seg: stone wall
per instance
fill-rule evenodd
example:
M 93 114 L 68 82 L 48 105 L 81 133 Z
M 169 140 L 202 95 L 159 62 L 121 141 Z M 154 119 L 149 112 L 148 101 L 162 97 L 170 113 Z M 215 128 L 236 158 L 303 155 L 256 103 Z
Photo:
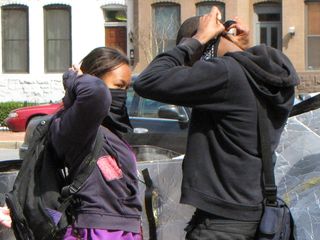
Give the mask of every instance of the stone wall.
M 320 92 L 320 73 L 318 72 L 301 72 L 300 74 L 299 72 L 300 79 L 300 83 L 297 88 L 297 92 L 300 93 L 305 93 Z
M 57 76 L 36 77 L 31 79 L 15 75 L 15 76 L 3 78 L 0 78 L 0 102 L 15 101 L 23 101 L 40 103 L 53 102 L 60 101 L 64 95 L 64 91 L 61 79 L 61 75 Z

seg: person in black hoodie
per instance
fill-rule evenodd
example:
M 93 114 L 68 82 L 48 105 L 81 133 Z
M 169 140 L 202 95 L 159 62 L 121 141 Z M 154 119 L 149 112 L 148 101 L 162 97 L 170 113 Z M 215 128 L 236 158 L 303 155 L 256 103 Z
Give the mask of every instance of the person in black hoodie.
M 269 131 L 271 139 L 272 151 L 276 149 L 283 129 L 294 101 L 294 88 L 299 81 L 296 71 L 287 57 L 281 52 L 265 45 L 260 45 L 248 48 L 249 39 L 247 30 L 239 22 L 232 25 L 238 31 L 235 36 L 220 38 L 219 45 L 215 44 L 214 51 L 219 57 L 207 57 L 207 50 L 204 61 L 203 53 L 211 41 L 227 31 L 220 21 L 220 11 L 214 7 L 210 13 L 181 26 L 178 34 L 178 38 L 184 37 L 175 48 L 157 56 L 141 74 L 134 84 L 135 91 L 141 96 L 170 104 L 182 105 L 193 108 L 189 129 L 186 153 L 182 164 L 183 176 L 180 202 L 194 206 L 196 211 L 186 230 L 186 240 L 205 239 L 231 240 L 254 239 L 257 227 L 262 214 L 262 165 L 258 137 L 256 96 L 243 68 L 249 72 L 255 81 L 253 84 L 267 107 Z M 183 27 L 195 27 L 184 32 Z

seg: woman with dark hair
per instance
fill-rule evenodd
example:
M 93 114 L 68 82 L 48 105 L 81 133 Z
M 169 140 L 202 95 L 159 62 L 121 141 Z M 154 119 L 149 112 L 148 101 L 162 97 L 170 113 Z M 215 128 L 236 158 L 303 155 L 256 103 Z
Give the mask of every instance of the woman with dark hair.
M 52 145 L 60 158 L 64 160 L 69 169 L 70 176 L 74 175 L 78 167 L 90 151 L 94 143 L 99 127 L 102 131 L 104 142 L 96 166 L 77 195 L 82 204 L 75 211 L 75 223 L 67 229 L 64 239 L 69 239 L 138 240 L 142 239 L 140 222 L 141 208 L 138 191 L 138 184 L 136 162 L 135 156 L 130 147 L 122 137 L 123 133 L 130 131 L 131 127 L 125 105 L 126 101 L 126 91 L 129 86 L 131 78 L 131 71 L 127 57 L 115 49 L 104 47 L 93 49 L 82 61 L 80 69 L 74 67 L 63 75 L 63 82 L 66 92 L 64 99 L 64 109 L 59 113 L 59 117 L 53 122 L 50 129 Z
M 59 159 L 63 159 L 68 169 L 70 179 L 74 176 L 83 160 L 92 150 L 99 127 L 103 137 L 103 145 L 94 169 L 79 191 L 75 195 L 81 204 L 74 211 L 74 223 L 68 227 L 64 236 L 63 240 L 74 240 L 78 239 L 85 240 L 141 240 L 141 212 L 142 208 L 139 198 L 136 159 L 132 150 L 121 135 L 132 129 L 126 109 L 126 91 L 130 85 L 131 71 L 127 57 L 114 48 L 100 47 L 91 51 L 82 61 L 80 69 L 76 67 L 71 68 L 63 76 L 63 83 L 65 90 L 65 95 L 63 99 L 64 108 L 57 113 L 56 117 L 50 127 L 50 137 L 51 143 Z M 5 207 L 0 207 L 0 224 L 11 228 L 11 219 L 9 209 Z M 59 222 L 61 213 L 50 208 L 50 214 L 55 222 Z

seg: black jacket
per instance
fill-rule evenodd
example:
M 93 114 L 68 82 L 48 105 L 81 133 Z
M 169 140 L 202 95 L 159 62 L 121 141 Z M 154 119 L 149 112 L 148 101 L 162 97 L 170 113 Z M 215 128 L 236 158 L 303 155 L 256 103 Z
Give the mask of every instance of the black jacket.
M 68 166 L 70 175 L 74 174 L 81 163 L 90 152 L 96 136 L 99 127 L 101 128 L 104 142 L 96 164 L 92 172 L 81 188 L 76 194 L 81 200 L 81 204 L 76 210 L 74 227 L 83 228 L 92 228 L 112 230 L 119 230 L 138 233 L 140 232 L 141 205 L 139 196 L 136 160 L 133 152 L 130 146 L 107 128 L 102 126 L 103 120 L 109 113 L 112 100 L 110 92 L 108 88 L 101 79 L 87 74 L 79 76 L 71 71 L 67 71 L 64 75 L 66 94 L 63 100 L 64 105 L 64 109 L 51 125 L 50 134 L 53 146 L 60 158 L 65 160 L 66 165 Z M 110 151 L 111 147 L 116 156 L 111 156 Z
M 261 215 L 262 190 L 261 185 L 261 174 L 262 166 L 259 149 L 257 127 L 257 113 L 256 98 L 251 86 L 241 66 L 245 67 L 252 75 L 255 80 L 254 85 L 257 90 L 266 103 L 268 110 L 272 151 L 274 151 L 279 141 L 280 136 L 294 101 L 294 87 L 298 82 L 298 77 L 290 61 L 279 51 L 262 45 L 251 48 L 246 51 L 230 53 L 207 62 L 201 60 L 194 63 L 192 67 L 185 66 L 187 62 L 194 58 L 203 48 L 197 40 L 189 38 L 173 49 L 156 57 L 150 65 L 142 73 L 134 85 L 136 92 L 144 97 L 168 103 L 192 107 L 192 114 L 188 138 L 187 149 L 183 164 L 183 177 L 181 203 L 185 203 L 219 216 L 240 220 L 259 220 Z

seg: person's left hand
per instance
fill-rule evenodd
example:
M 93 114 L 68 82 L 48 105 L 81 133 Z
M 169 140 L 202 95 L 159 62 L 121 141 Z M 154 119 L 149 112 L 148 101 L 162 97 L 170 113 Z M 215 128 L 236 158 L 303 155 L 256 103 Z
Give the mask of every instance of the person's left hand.
M 72 65 L 63 75 L 62 77 L 63 81 L 62 81 L 64 89 L 65 89 L 65 95 L 63 98 L 64 108 L 67 109 L 72 105 L 76 98 L 76 96 L 74 90 L 75 86 L 75 82 L 78 77 L 79 76 L 83 74 L 79 66 L 75 65 Z
M 236 18 L 234 19 L 236 23 L 233 24 L 226 29 L 226 32 L 230 30 L 231 29 L 235 29 L 236 33 L 235 35 L 227 34 L 224 35 L 226 38 L 235 44 L 243 50 L 245 50 L 250 47 L 249 29 L 238 17 L 234 17 Z
M 10 210 L 6 207 L 0 207 L 0 224 L 1 224 L 6 227 L 9 228 L 11 228 L 12 220 L 10 216 Z

